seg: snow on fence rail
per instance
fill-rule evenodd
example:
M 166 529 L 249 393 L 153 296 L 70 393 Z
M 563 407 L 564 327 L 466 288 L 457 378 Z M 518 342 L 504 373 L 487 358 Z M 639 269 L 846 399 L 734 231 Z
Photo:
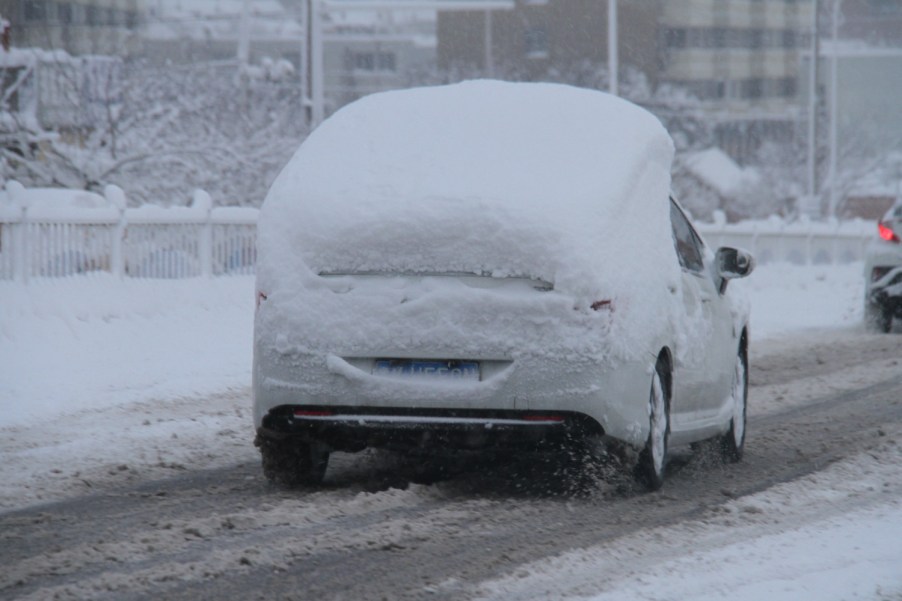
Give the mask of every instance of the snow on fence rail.
M 257 209 L 238 207 L 213 207 L 209 194 L 196 190 L 191 206 L 168 208 L 149 206 L 127 209 L 122 189 L 108 185 L 104 196 L 71 190 L 63 202 L 42 202 L 60 191 L 27 190 L 16 182 L 8 182 L 4 193 L 0 190 L 0 280 L 26 281 L 38 277 L 61 277 L 81 273 L 100 271 L 133 278 L 174 278 L 253 273 L 255 262 Z M 847 263 L 863 259 L 866 248 L 877 232 L 874 222 L 860 220 L 820 222 L 806 221 L 786 222 L 776 217 L 765 220 L 726 223 L 722 217 L 711 223 L 698 223 L 698 228 L 710 246 L 738 246 L 751 251 L 761 264 L 778 261 L 800 264 Z
M 858 219 L 848 220 L 811 221 L 805 218 L 797 221 L 787 222 L 776 216 L 763 220 L 752 220 L 735 223 L 726 223 L 722 216 L 715 216 L 720 218 L 713 223 L 696 223 L 697 227 L 710 247 L 730 246 L 743 248 L 752 252 L 759 264 L 782 262 L 797 264 L 844 264 L 863 260 L 868 246 L 877 236 L 876 222 Z
M 195 192 L 191 206 L 167 208 L 149 206 L 125 208 L 125 195 L 117 186 L 108 186 L 103 196 L 88 192 L 26 189 L 16 182 L 8 182 L 4 197 L 0 197 L 0 280 L 26 281 L 38 277 L 60 277 L 89 272 L 107 272 L 120 276 L 143 278 L 180 278 L 229 274 L 251 274 L 255 270 L 257 209 L 237 207 L 213 207 L 209 194 L 200 190 Z

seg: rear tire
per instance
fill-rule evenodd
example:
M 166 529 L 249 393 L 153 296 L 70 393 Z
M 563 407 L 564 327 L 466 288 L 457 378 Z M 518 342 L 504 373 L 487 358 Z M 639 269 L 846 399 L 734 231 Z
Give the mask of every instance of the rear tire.
M 257 435 L 255 445 L 260 449 L 264 476 L 273 483 L 283 486 L 290 487 L 305 485 L 314 485 L 322 482 L 328 465 L 329 452 L 318 445 L 305 442 L 289 437 L 281 439 L 270 438 Z
M 736 361 L 731 394 L 733 402 L 733 414 L 729 431 L 720 438 L 719 445 L 722 458 L 725 462 L 734 463 L 740 461 L 743 457 L 747 418 L 748 380 L 748 365 L 747 352 L 745 348 L 740 348 Z
M 880 303 L 868 302 L 865 308 L 865 324 L 869 332 L 884 333 L 889 333 L 892 328 L 892 324 L 893 316 L 889 309 L 884 305 Z
M 670 409 L 668 370 L 666 362 L 663 358 L 659 358 L 656 364 L 654 373 L 652 377 L 649 399 L 649 412 L 650 426 L 649 435 L 645 445 L 639 456 L 635 469 L 635 478 L 650 491 L 659 490 L 663 484 L 665 472 L 670 431 L 669 409 Z

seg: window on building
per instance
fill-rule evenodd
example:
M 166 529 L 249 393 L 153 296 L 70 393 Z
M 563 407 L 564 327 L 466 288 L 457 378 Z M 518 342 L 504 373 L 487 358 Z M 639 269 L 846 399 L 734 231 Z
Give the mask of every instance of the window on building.
M 101 24 L 101 18 L 100 11 L 99 7 L 93 5 L 89 5 L 85 7 L 85 23 L 91 26 L 96 26 Z
M 895 14 L 902 13 L 902 4 L 897 0 L 870 0 L 869 4 L 871 12 L 874 13 L 883 15 L 888 14 Z
M 727 40 L 727 28 L 714 28 L 709 31 L 709 46 L 715 48 L 725 48 Z
M 394 72 L 396 69 L 396 58 L 395 54 L 387 52 L 381 52 L 376 54 L 376 66 L 378 71 L 389 71 Z
M 742 82 L 741 87 L 741 97 L 748 99 L 757 99 L 764 96 L 764 80 L 761 78 L 751 78 Z
M 360 71 L 379 72 L 392 72 L 396 71 L 396 57 L 394 53 L 388 52 L 356 52 L 352 54 L 350 63 L 352 69 Z
M 66 2 L 58 3 L 57 10 L 57 17 L 60 23 L 64 25 L 73 23 L 73 8 L 71 4 Z
M 529 58 L 547 58 L 549 55 L 547 31 L 539 26 L 526 31 L 525 36 L 526 56 Z
M 795 78 L 791 77 L 777 79 L 777 85 L 776 94 L 781 97 L 793 97 L 797 95 L 797 82 Z
M 672 28 L 665 31 L 665 43 L 667 47 L 674 48 L 685 48 L 687 43 L 687 30 L 684 28 Z
M 782 44 L 781 44 L 783 48 L 793 48 L 797 47 L 798 40 L 798 36 L 794 30 L 783 30 L 782 33 Z
M 24 17 L 26 21 L 44 21 L 47 17 L 47 9 L 46 2 L 42 0 L 27 0 L 24 4 Z
M 749 48 L 755 49 L 759 49 L 764 47 L 764 40 L 765 38 L 764 31 L 760 29 L 753 29 L 749 31 Z

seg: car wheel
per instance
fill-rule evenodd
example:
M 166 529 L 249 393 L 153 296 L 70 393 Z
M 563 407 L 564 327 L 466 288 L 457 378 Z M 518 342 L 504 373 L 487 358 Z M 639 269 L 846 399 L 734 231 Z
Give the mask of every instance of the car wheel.
M 283 486 L 311 485 L 320 483 L 324 478 L 328 463 L 329 452 L 318 445 L 314 445 L 291 438 L 277 439 L 266 438 L 258 435 L 254 444 L 259 447 L 262 458 L 262 465 L 264 476 L 270 481 Z
M 887 333 L 891 332 L 893 315 L 885 305 L 878 303 L 869 302 L 866 306 L 865 311 L 865 321 L 867 329 L 872 332 Z
M 748 380 L 748 363 L 746 350 L 742 347 L 737 355 L 732 384 L 731 396 L 733 404 L 731 422 L 729 431 L 720 438 L 720 451 L 724 461 L 734 463 L 740 461 L 743 455 L 747 418 Z
M 651 491 L 659 489 L 663 484 L 670 430 L 669 415 L 669 392 L 666 384 L 667 367 L 664 360 L 659 358 L 652 377 L 649 401 L 650 428 L 648 438 L 637 462 L 635 474 L 638 481 Z

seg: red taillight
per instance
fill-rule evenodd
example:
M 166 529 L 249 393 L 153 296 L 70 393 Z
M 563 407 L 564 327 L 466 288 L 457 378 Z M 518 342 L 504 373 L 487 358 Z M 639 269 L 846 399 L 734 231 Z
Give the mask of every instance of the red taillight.
M 536 422 L 563 422 L 565 417 L 557 415 L 528 414 L 521 417 L 523 421 Z
M 259 308 L 262 302 L 266 300 L 267 300 L 267 296 L 265 293 L 258 291 L 256 295 L 256 308 Z
M 879 234 L 882 239 L 890 242 L 894 242 L 899 243 L 900 239 L 896 233 L 889 227 L 883 223 L 878 223 L 878 228 Z
M 293 412 L 295 417 L 325 417 L 334 415 L 334 412 L 325 410 L 311 410 L 297 409 Z
M 612 300 L 600 300 L 594 302 L 590 305 L 591 309 L 597 311 L 602 309 L 613 310 Z

